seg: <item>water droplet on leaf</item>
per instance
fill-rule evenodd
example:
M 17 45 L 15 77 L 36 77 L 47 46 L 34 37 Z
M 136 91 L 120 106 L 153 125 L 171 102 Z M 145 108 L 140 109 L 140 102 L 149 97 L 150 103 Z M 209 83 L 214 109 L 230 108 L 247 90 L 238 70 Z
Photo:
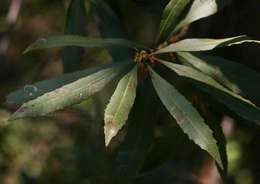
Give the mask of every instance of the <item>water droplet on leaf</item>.
M 38 42 L 43 43 L 47 42 L 47 39 L 46 38 L 42 38 L 38 40 Z
M 32 97 L 38 92 L 38 88 L 36 86 L 32 85 L 28 85 L 24 86 L 24 89 L 23 89 L 25 93 L 26 93 L 31 97 Z

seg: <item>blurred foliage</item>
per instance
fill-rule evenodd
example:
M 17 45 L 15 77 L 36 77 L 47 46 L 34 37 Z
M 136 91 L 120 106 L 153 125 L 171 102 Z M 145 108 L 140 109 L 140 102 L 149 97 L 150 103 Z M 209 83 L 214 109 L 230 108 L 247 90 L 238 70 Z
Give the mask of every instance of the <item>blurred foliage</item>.
M 15 108 L 7 108 L 4 99 L 9 92 L 26 84 L 59 75 L 63 72 L 60 50 L 54 49 L 22 55 L 23 50 L 36 39 L 42 36 L 61 34 L 64 32 L 66 9 L 70 1 L 51 0 L 24 0 L 15 25 L 11 26 L 5 21 L 11 2 L 7 0 L 2 0 L 0 7 L 0 45 L 6 37 L 9 41 L 7 52 L 0 52 L 0 183 L 7 184 L 44 184 L 48 183 L 63 184 L 80 183 L 84 184 L 97 183 L 113 183 L 110 178 L 112 169 L 110 163 L 114 156 L 111 151 L 116 150 L 119 143 L 115 142 L 106 151 L 103 145 L 104 140 L 103 129 L 103 111 L 115 85 L 112 85 L 92 99 L 66 110 L 57 112 L 52 117 L 20 120 L 12 124 L 8 124 L 7 120 L 10 114 Z M 161 109 L 162 114 L 159 118 L 160 122 L 155 131 L 155 140 L 145 162 L 142 174 L 136 179 L 136 183 L 168 183 L 211 183 L 206 180 L 213 176 L 206 172 L 212 164 L 208 155 L 190 142 L 186 136 L 179 133 L 179 129 L 168 124 L 171 120 L 165 109 Z M 239 123 L 229 121 L 233 125 L 228 141 L 229 174 L 226 183 L 231 184 L 255 184 L 260 183 L 260 141 L 260 132 L 259 128 L 251 126 L 239 118 Z M 188 34 L 199 37 L 221 37 L 233 35 L 246 34 L 260 39 L 259 9 L 260 5 L 259 0 L 241 1 L 236 0 L 223 11 L 212 17 L 193 24 Z M 111 1 L 110 2 L 124 20 L 124 27 L 127 31 L 129 37 L 149 45 L 153 43 L 152 39 L 156 33 L 156 26 L 159 22 L 161 12 L 167 1 L 155 0 L 150 1 L 142 0 Z M 220 55 L 236 60 L 260 72 L 259 58 L 260 54 L 258 48 L 240 46 L 216 51 Z M 105 49 L 93 49 L 85 52 L 80 62 L 81 68 L 86 68 L 99 63 L 108 63 L 112 60 Z M 97 27 L 93 22 L 85 27 L 91 36 L 98 35 Z M 222 117 L 234 115 L 227 110 L 225 114 L 214 112 L 225 128 Z M 174 135 L 167 132 L 172 128 L 177 129 Z M 163 149 L 166 155 L 159 155 Z

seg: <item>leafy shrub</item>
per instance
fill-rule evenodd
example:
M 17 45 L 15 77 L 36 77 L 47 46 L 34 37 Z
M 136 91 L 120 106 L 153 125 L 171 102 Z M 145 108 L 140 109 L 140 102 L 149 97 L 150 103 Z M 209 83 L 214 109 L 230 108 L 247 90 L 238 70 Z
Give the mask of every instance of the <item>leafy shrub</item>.
M 150 48 L 144 45 L 128 40 L 116 15 L 106 2 L 101 0 L 91 0 L 95 14 L 100 18 L 100 32 L 104 38 L 92 38 L 84 36 L 84 30 L 86 15 L 83 0 L 73 0 L 69 6 L 65 35 L 39 39 L 27 48 L 25 52 L 39 49 L 59 47 L 66 47 L 63 51 L 63 61 L 66 71 L 76 68 L 79 57 L 79 47 L 90 48 L 107 48 L 112 56 L 114 63 L 63 75 L 53 79 L 39 82 L 25 87 L 31 92 L 25 93 L 23 89 L 11 93 L 7 98 L 7 102 L 22 105 L 11 117 L 10 120 L 27 117 L 44 116 L 50 113 L 78 103 L 89 98 L 103 89 L 119 76 L 121 77 L 105 111 L 104 122 L 105 146 L 109 145 L 111 141 L 125 125 L 128 121 L 128 131 L 115 163 L 123 162 L 127 159 L 127 165 L 123 172 L 128 174 L 123 176 L 119 175 L 120 181 L 130 181 L 136 176 L 136 172 L 140 169 L 153 139 L 154 127 L 158 119 L 159 110 L 161 105 L 165 107 L 183 131 L 196 144 L 202 149 L 208 152 L 215 160 L 220 168 L 227 171 L 224 134 L 216 129 L 211 130 L 199 113 L 189 100 L 180 92 L 178 85 L 166 80 L 180 79 L 185 83 L 195 85 L 203 94 L 207 93 L 239 116 L 257 124 L 260 124 L 260 112 L 258 107 L 244 97 L 259 98 L 255 95 L 259 90 L 259 74 L 241 65 L 216 56 L 206 55 L 204 51 L 209 51 L 217 48 L 230 46 L 247 42 L 260 43 L 246 36 L 241 36 L 219 39 L 193 38 L 184 38 L 188 25 L 198 20 L 214 14 L 224 6 L 227 1 L 221 0 L 171 0 L 164 9 L 158 33 L 154 40 L 154 47 Z M 159 74 L 165 73 L 168 69 L 172 70 L 172 75 L 164 80 Z M 240 76 L 247 76 L 245 79 Z

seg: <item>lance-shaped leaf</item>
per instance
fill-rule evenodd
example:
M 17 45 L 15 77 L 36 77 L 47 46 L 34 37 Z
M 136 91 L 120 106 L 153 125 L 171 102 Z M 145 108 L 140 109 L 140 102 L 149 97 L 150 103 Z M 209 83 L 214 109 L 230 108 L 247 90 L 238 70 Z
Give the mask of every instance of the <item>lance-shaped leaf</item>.
M 86 11 L 85 7 L 84 0 L 72 0 L 68 8 L 66 17 L 65 34 L 81 35 L 82 36 L 86 34 L 86 26 L 87 20 Z M 80 64 L 82 52 L 82 48 L 72 47 L 67 47 L 63 49 L 62 54 L 62 59 L 64 72 L 66 73 L 78 70 L 80 69 Z
M 234 98 L 226 93 L 225 93 L 210 86 L 202 84 L 203 83 L 198 83 L 195 81 L 193 81 L 196 87 L 208 94 L 216 100 L 227 107 L 230 110 L 234 112 L 239 116 L 245 119 L 255 123 L 259 126 L 260 124 L 260 112 L 259 108 L 252 108 L 252 105 L 249 104 L 242 101 L 237 98 Z
M 252 107 L 257 108 L 255 105 L 248 100 L 234 93 L 226 88 L 209 76 L 197 70 L 187 66 L 176 64 L 168 62 L 161 60 L 157 60 L 159 61 L 166 66 L 174 71 L 179 75 L 185 77 L 204 83 L 218 89 L 234 97 L 251 105 Z
M 171 115 L 175 118 L 178 124 L 182 129 L 189 137 L 192 140 L 203 149 L 205 150 L 214 158 L 221 168 L 224 168 L 221 160 L 220 155 L 215 138 L 213 137 L 211 129 L 208 127 L 197 111 L 188 100 L 186 100 L 184 96 L 177 91 L 174 87 L 162 78 L 149 67 L 151 73 L 153 84 L 162 102 Z
M 194 1 L 188 13 L 182 21 L 178 24 L 174 30 L 174 33 L 178 31 L 183 27 L 193 22 L 198 20 L 212 15 L 216 13 L 221 9 L 227 4 L 228 0 L 194 0 Z
M 245 66 L 240 64 L 220 57 L 214 56 L 192 55 L 194 54 L 187 53 L 181 52 L 183 53 L 177 53 L 182 56 L 184 62 L 187 63 L 193 67 L 210 76 L 223 85 L 236 93 L 242 94 L 243 96 L 247 96 L 254 99 L 260 99 L 259 92 L 260 94 L 260 74 L 253 70 Z
M 137 79 L 137 68 L 136 65 L 133 69 L 120 80 L 114 93 L 111 98 L 109 103 L 105 111 L 105 118 L 104 116 L 105 121 L 104 130 L 105 138 L 105 142 L 106 146 L 108 146 L 112 138 L 117 135 L 118 131 L 123 127 L 127 120 L 131 109 L 134 103 L 136 95 Z
M 176 54 L 178 54 L 180 59 L 183 63 L 193 67 L 204 73 L 208 75 L 227 88 L 238 94 L 240 93 L 240 90 L 238 86 L 233 82 L 228 79 L 220 68 L 217 66 L 212 65 L 205 60 L 202 59 L 190 53 L 186 52 L 179 52 Z M 232 69 L 232 64 L 231 66 L 227 68 L 231 69 L 229 72 L 233 74 L 241 71 L 236 71 L 235 73 Z M 222 63 L 225 67 L 225 63 L 223 62 Z M 216 62 L 217 63 L 219 60 Z M 220 60 L 220 62 L 219 65 L 221 62 Z
M 252 121 L 258 124 L 260 124 L 260 109 L 251 102 L 248 100 L 229 90 L 210 77 L 193 68 L 182 65 L 175 64 L 163 61 L 160 60 L 160 62 L 174 71 L 179 75 L 199 82 L 207 85 L 203 85 L 205 86 L 210 86 L 205 88 L 206 92 L 215 97 L 223 103 L 233 111 L 237 113 L 240 116 L 244 118 Z M 213 90 L 212 94 L 210 91 L 211 87 Z
M 132 183 L 139 173 L 143 165 L 145 159 L 151 147 L 154 137 L 154 130 L 156 122 L 158 121 L 160 108 L 159 104 L 159 100 L 152 86 L 150 79 L 146 78 L 139 86 L 138 84 L 137 94 L 135 102 L 128 119 L 128 124 L 127 133 L 124 140 L 118 149 L 115 156 L 114 165 L 116 169 L 116 183 L 120 184 L 127 183 Z M 152 107 L 152 112 L 150 111 Z
M 11 117 L 10 120 L 18 119 L 19 118 L 28 117 L 43 116 L 51 112 L 79 103 L 87 98 L 103 89 L 106 85 L 120 73 L 127 65 L 119 65 L 121 66 L 107 68 L 94 73 L 86 77 L 80 79 L 76 81 L 61 87 L 53 91 L 46 93 L 43 95 L 22 105 Z
M 48 48 L 53 48 L 69 46 L 74 46 L 88 48 L 94 48 L 111 47 L 115 47 L 115 46 L 119 47 L 134 48 L 132 49 L 139 48 L 146 48 L 146 47 L 128 40 L 124 39 L 117 38 L 113 39 L 107 38 L 108 39 L 97 38 L 93 38 L 81 36 L 71 35 L 64 35 L 60 36 L 55 36 L 46 38 L 42 38 L 38 40 L 32 44 L 24 51 L 25 53 L 34 50 Z
M 176 52 L 187 51 L 206 51 L 214 49 L 220 47 L 225 47 L 240 44 L 248 42 L 259 43 L 260 43 L 260 41 L 250 39 L 249 37 L 242 35 L 244 36 L 240 36 L 222 39 L 204 39 L 206 38 L 198 39 L 185 39 L 178 42 L 172 44 L 157 51 L 155 54 L 166 53 Z
M 72 73 L 61 75 L 49 80 L 45 80 L 28 85 L 26 85 L 22 88 L 9 94 L 6 99 L 7 104 L 10 104 L 21 105 L 26 102 L 30 100 L 34 99 L 46 93 L 54 90 L 68 84 L 73 82 L 81 78 L 85 77 L 102 69 L 108 68 L 110 67 L 120 65 L 118 64 L 106 64 L 108 65 L 103 65 L 93 68 L 83 70 Z M 121 63 L 123 64 L 127 63 L 125 62 L 126 63 Z
M 228 171 L 228 166 L 227 153 L 226 146 L 227 142 L 222 128 L 220 124 L 221 124 L 219 118 L 215 117 L 217 116 L 215 112 L 210 112 L 210 114 L 207 118 L 206 121 L 211 129 L 213 130 L 213 135 L 216 139 L 220 154 L 223 165 L 223 169 L 221 171 L 219 168 L 219 172 L 223 178 L 226 178 Z M 215 114 L 212 114 L 213 113 Z
M 174 26 L 177 22 L 180 15 L 186 6 L 189 4 L 190 0 L 170 0 L 170 1 L 165 8 L 162 15 L 159 32 L 157 38 L 156 42 L 161 41 L 161 39 L 163 39 L 167 38 L 169 33 L 173 31 L 172 30 Z
M 101 36 L 104 38 L 125 38 L 127 37 L 119 18 L 107 3 L 106 1 L 102 0 L 92 0 L 92 7 L 95 15 L 97 16 L 98 20 L 98 24 Z M 112 57 L 114 62 L 119 62 L 123 60 L 132 58 L 132 54 L 130 49 L 128 48 L 108 48 L 109 52 L 110 53 Z

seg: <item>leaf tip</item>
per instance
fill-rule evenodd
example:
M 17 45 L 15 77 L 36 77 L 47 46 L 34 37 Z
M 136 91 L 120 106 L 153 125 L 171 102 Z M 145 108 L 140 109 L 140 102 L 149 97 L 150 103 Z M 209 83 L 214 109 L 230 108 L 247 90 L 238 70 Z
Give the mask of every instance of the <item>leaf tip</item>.
M 118 130 L 112 122 L 108 122 L 108 124 L 107 122 L 104 128 L 105 140 L 105 146 L 107 147 L 111 141 L 113 137 L 115 137 L 118 132 Z
M 23 54 L 27 54 L 30 50 L 30 46 L 26 48 L 22 53 Z
M 12 114 L 8 120 L 8 121 L 12 121 L 16 120 L 20 118 L 22 118 L 26 115 L 24 113 L 26 112 L 27 108 L 28 107 L 22 106 L 17 110 L 17 111 Z

